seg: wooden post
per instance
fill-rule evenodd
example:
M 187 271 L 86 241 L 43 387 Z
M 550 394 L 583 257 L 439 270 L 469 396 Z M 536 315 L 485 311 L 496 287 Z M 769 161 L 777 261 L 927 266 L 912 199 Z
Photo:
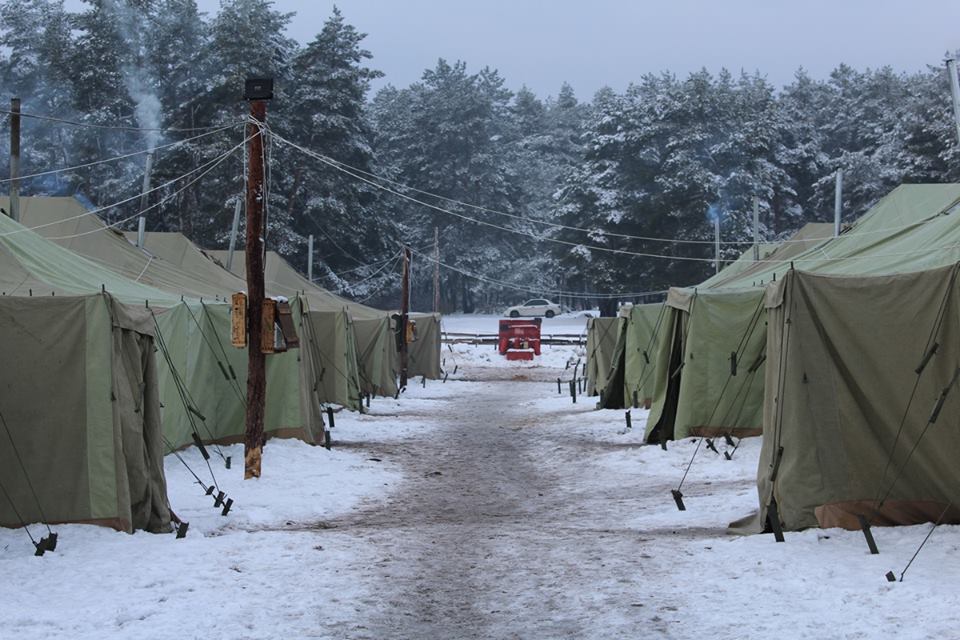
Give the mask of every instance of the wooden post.
M 440 313 L 440 263 L 439 240 L 439 231 L 438 227 L 435 227 L 434 242 L 434 300 L 433 309 L 434 313 Z
M 409 322 L 409 305 L 410 289 L 409 276 L 411 252 L 409 248 L 404 246 L 403 250 L 402 273 L 401 300 L 400 337 L 401 335 L 400 362 L 400 388 L 407 386 L 408 374 L 408 359 L 407 326 Z
M 263 130 L 253 122 L 248 122 L 246 129 L 248 139 L 248 175 L 246 197 L 246 243 L 245 248 L 248 303 L 248 361 L 247 404 L 244 443 L 245 468 L 244 479 L 260 478 L 262 456 L 266 387 L 265 364 L 266 356 L 261 348 L 261 336 L 263 332 L 263 310 L 265 295 L 264 270 L 264 152 Z M 251 99 L 250 104 L 250 117 L 261 124 L 266 121 L 266 99 Z
M 11 98 L 10 143 L 11 147 L 10 168 L 10 217 L 15 221 L 20 222 L 19 191 L 20 163 L 21 103 L 20 98 Z

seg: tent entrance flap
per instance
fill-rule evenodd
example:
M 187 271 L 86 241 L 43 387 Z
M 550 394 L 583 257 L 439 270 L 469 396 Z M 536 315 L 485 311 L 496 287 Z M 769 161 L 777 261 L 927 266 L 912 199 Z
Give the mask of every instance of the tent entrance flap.
M 677 320 L 674 324 L 672 337 L 670 341 L 671 347 L 667 372 L 666 391 L 662 410 L 659 418 L 647 435 L 647 442 L 665 444 L 667 440 L 673 439 L 675 422 L 680 394 L 680 386 L 684 361 L 684 337 L 683 322 Z M 678 317 L 681 312 L 674 309 L 673 314 Z

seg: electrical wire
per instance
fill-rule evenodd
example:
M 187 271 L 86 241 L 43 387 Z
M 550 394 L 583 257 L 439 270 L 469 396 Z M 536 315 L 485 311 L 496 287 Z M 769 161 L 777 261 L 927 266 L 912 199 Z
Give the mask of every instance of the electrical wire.
M 126 125 L 105 125 L 93 123 L 85 123 L 57 117 L 23 112 L 19 112 L 15 113 L 9 110 L 0 110 L 0 113 L 6 114 L 10 116 L 17 115 L 26 118 L 79 127 L 106 130 L 110 130 L 136 132 L 182 132 L 209 131 L 225 126 L 219 125 L 204 127 L 189 127 L 185 128 L 171 127 L 167 128 L 159 127 L 154 128 L 144 127 L 138 127 Z
M 232 128 L 238 125 L 232 125 L 208 132 L 182 140 L 156 146 L 150 149 L 146 149 L 74 166 L 44 171 L 13 178 L 0 179 L 0 184 L 9 183 L 16 180 L 23 181 L 38 177 L 77 170 L 145 154 L 168 148 L 177 146 L 201 139 L 221 132 Z
M 548 290 L 559 295 L 576 298 L 589 299 L 602 298 L 607 299 L 649 296 L 666 294 L 667 290 L 639 292 L 606 293 L 572 292 L 556 290 L 550 287 L 527 287 L 497 280 L 476 274 L 467 271 L 444 263 L 435 259 L 432 255 L 411 249 L 411 252 L 417 254 L 432 263 L 438 264 L 442 267 L 483 282 L 533 294 L 540 295 L 544 290 Z
M 144 193 L 150 193 L 166 187 L 198 172 L 203 171 L 198 176 L 176 191 L 162 198 L 157 202 L 123 219 L 103 225 L 108 228 L 115 227 L 159 206 L 179 194 L 213 170 L 229 157 L 247 141 L 244 141 L 218 157 L 211 160 L 185 174 L 171 180 Z M 10 236 L 27 231 L 32 231 L 92 215 L 141 198 L 142 193 L 112 204 L 85 212 L 68 218 L 30 227 L 24 227 L 6 232 L 0 233 L 0 237 Z M 93 230 L 65 236 L 48 237 L 49 240 L 64 240 L 100 232 L 105 228 L 99 226 Z
M 715 263 L 717 258 L 703 258 L 632 251 L 573 242 L 546 237 L 480 220 L 428 203 L 372 181 L 337 165 L 320 154 L 309 150 L 278 135 L 278 140 L 325 164 L 358 180 L 409 201 L 442 213 L 456 217 L 469 222 L 528 237 L 538 241 L 550 242 L 567 246 L 622 255 L 647 258 L 707 263 Z M 883 253 L 857 256 L 813 258 L 798 258 L 778 260 L 756 260 L 754 264 L 770 264 L 781 265 L 826 260 L 830 262 L 843 262 L 855 260 L 874 260 L 880 257 L 893 257 L 924 254 L 960 248 L 960 242 L 947 245 L 904 252 Z
M 510 213 L 461 201 L 416 188 L 352 166 L 314 151 L 316 158 L 345 173 L 353 172 L 394 186 L 412 192 L 452 204 L 487 213 L 499 215 L 556 229 L 576 231 L 588 234 L 601 233 L 605 236 L 624 239 L 678 244 L 715 245 L 717 240 L 698 240 L 624 234 L 612 232 L 601 229 L 591 229 L 567 225 Z M 929 222 L 930 219 L 918 222 L 869 231 L 845 233 L 834 238 L 849 238 L 877 234 L 888 234 L 893 231 L 908 229 Z M 753 240 L 729 241 L 722 241 L 718 244 L 739 246 L 754 245 Z M 785 239 L 775 244 L 809 243 L 810 239 Z M 277 136 L 280 141 L 295 147 L 294 143 Z M 954 202 L 944 210 L 948 210 L 958 203 Z M 384 188 L 374 183 L 369 183 L 378 188 Z

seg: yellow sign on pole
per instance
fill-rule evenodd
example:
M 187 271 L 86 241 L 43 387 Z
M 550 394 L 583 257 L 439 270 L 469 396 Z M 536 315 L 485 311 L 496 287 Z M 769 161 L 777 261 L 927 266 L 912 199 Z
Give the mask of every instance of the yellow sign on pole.
M 238 292 L 232 295 L 231 328 L 231 342 L 234 347 L 243 348 L 247 347 L 247 299 L 246 294 Z

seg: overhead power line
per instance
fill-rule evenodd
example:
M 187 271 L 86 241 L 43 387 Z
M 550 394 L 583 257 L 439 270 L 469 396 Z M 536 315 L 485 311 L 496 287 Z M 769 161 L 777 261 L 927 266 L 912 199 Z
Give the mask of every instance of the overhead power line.
M 604 293 L 562 291 L 549 286 L 533 287 L 506 282 L 483 276 L 437 260 L 430 253 L 412 250 L 411 251 L 433 264 L 438 264 L 443 268 L 483 282 L 538 295 L 546 291 L 567 297 L 590 299 L 601 298 L 605 299 L 628 298 L 667 294 L 667 290 L 636 292 Z
M 189 143 L 236 127 L 240 124 L 227 126 L 182 140 L 156 146 L 152 148 L 144 149 L 83 164 L 57 169 L 49 170 L 21 176 L 17 178 L 8 178 L 0 180 L 0 184 L 11 182 L 15 180 L 23 181 L 52 174 L 63 173 L 137 156 Z
M 108 125 L 93 123 L 87 123 L 51 116 L 19 112 L 20 117 L 50 122 L 75 127 L 134 132 L 158 132 L 162 133 L 171 132 L 182 132 L 209 131 L 220 128 L 224 126 L 231 126 L 221 124 L 212 126 L 200 127 L 188 127 L 184 128 L 174 127 L 141 127 L 126 125 Z M 0 112 L 9 115 L 14 115 L 10 110 L 2 110 Z
M 716 244 L 716 239 L 702 240 L 624 234 L 598 228 L 583 228 L 515 214 L 465 202 L 420 189 L 355 167 L 317 152 L 313 152 L 317 158 L 346 173 L 353 172 L 365 177 L 388 184 L 398 188 L 452 204 L 525 222 L 532 223 L 551 228 L 575 231 L 587 234 L 601 234 L 608 237 L 651 242 L 712 246 Z M 869 231 L 845 233 L 838 237 L 845 239 L 876 234 L 884 234 L 914 227 L 927 221 L 913 223 Z M 748 246 L 754 244 L 753 240 L 727 241 L 721 240 L 719 244 L 730 246 Z M 778 242 L 769 241 L 776 244 L 809 243 L 810 239 L 786 239 Z M 292 145 L 293 143 L 277 136 L 282 141 Z M 381 189 L 381 185 L 374 185 Z M 715 261 L 711 257 L 710 262 Z
M 467 216 L 418 199 L 376 182 L 341 166 L 319 153 L 309 150 L 278 135 L 274 134 L 279 141 L 332 168 L 374 187 L 430 209 L 470 222 L 507 232 L 528 237 L 541 242 L 549 242 L 566 246 L 621 255 L 646 258 L 707 263 L 715 263 L 715 257 L 703 258 L 632 251 L 579 243 L 541 236 L 525 231 L 506 227 Z M 960 248 L 960 242 L 938 247 L 927 248 L 910 251 L 836 257 L 831 257 L 821 248 L 822 257 L 799 258 L 776 260 L 762 259 L 751 263 L 780 265 L 827 261 L 832 262 L 843 262 L 859 260 L 875 260 L 876 258 L 926 254 L 933 252 L 955 250 Z M 877 230 L 869 233 L 890 232 L 892 228 Z M 921 226 L 924 222 L 905 226 L 907 228 Z
M 203 164 L 180 176 L 155 187 L 144 193 L 151 193 L 163 189 L 192 175 L 199 173 L 201 174 L 176 191 L 163 197 L 157 202 L 123 219 L 106 225 L 106 227 L 113 227 L 128 221 L 159 206 L 180 193 L 218 166 L 246 144 L 248 138 L 221 155 Z M 138 194 L 117 202 L 81 213 L 75 216 L 30 227 L 24 227 L 1 233 L 0 237 L 10 236 L 27 231 L 34 231 L 99 213 L 122 205 L 141 198 L 142 194 Z M 47 238 L 51 240 L 59 240 L 77 237 L 102 231 L 101 226 L 92 230 L 76 234 Z

